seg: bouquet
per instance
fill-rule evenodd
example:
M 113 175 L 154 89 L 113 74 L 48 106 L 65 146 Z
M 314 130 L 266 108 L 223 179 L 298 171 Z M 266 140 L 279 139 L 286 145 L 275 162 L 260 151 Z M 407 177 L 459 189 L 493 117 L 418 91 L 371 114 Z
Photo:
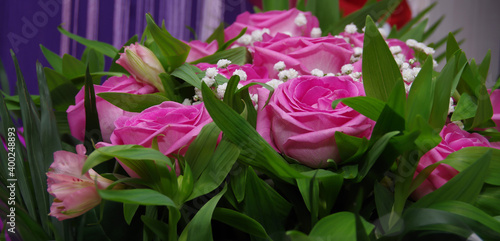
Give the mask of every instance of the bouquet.
M 29 95 L 21 72 L 17 66 L 17 95 L 0 94 L 1 136 L 5 151 L 1 152 L 0 191 L 3 232 L 12 240 L 249 240 L 417 240 L 428 238 L 499 240 L 500 236 L 500 99 L 499 80 L 490 90 L 484 85 L 489 66 L 490 53 L 479 63 L 468 59 L 451 33 L 441 41 L 428 45 L 423 42 L 436 28 L 438 23 L 426 29 L 426 21 L 419 22 L 433 5 L 401 28 L 388 31 L 380 28 L 400 1 L 370 2 L 359 10 L 341 18 L 337 1 L 308 1 L 288 10 L 288 1 L 263 1 L 263 12 L 242 14 L 227 28 L 222 23 L 204 43 L 198 40 L 187 42 L 176 39 L 146 14 L 147 28 L 141 37 L 135 35 L 119 50 L 105 43 L 85 39 L 59 28 L 61 32 L 87 47 L 80 59 L 68 55 L 60 56 L 41 46 L 51 68 L 36 64 L 40 96 Z M 104 58 L 114 59 L 109 69 L 104 70 Z M 442 61 L 446 63 L 440 73 L 434 68 Z M 444 45 L 446 49 L 439 55 L 436 50 Z

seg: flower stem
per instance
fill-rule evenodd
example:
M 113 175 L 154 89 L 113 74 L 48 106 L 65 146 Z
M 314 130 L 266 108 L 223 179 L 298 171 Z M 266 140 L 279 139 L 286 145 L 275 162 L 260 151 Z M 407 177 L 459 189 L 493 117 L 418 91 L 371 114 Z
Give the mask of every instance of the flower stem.
M 168 207 L 169 213 L 169 222 L 168 224 L 169 230 L 168 234 L 169 238 L 168 240 L 171 241 L 177 241 L 178 238 L 177 233 L 177 224 L 180 218 L 180 213 L 178 209 L 174 207 Z

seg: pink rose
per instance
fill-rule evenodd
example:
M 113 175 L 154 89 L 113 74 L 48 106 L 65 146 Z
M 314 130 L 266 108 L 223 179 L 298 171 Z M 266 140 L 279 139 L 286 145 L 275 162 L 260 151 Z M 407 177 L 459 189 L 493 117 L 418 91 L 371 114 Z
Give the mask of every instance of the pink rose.
M 423 155 L 420 160 L 416 171 L 415 176 L 428 166 L 445 159 L 448 155 L 465 147 L 480 146 L 491 147 L 489 141 L 484 137 L 476 133 L 470 133 L 462 129 L 453 123 L 450 123 L 445 126 L 440 133 L 442 140 L 440 144 Z M 411 194 L 414 199 L 419 199 L 437 189 L 443 185 L 457 174 L 459 172 L 447 164 L 440 164 L 418 188 Z
M 271 36 L 274 36 L 278 33 L 286 33 L 292 36 L 310 36 L 313 28 L 319 28 L 319 23 L 316 17 L 309 12 L 303 12 L 296 9 L 291 9 L 286 11 L 271 11 L 253 14 L 246 12 L 239 15 L 234 23 L 224 30 L 226 42 L 227 41 L 237 36 L 243 28 L 247 28 L 246 34 L 247 34 L 254 38 L 254 41 L 259 41 L 259 38 L 262 37 L 262 30 L 268 29 Z M 259 34 L 253 32 L 258 30 Z
M 116 62 L 128 71 L 136 80 L 140 82 L 149 84 L 156 87 L 160 92 L 164 92 L 163 84 L 159 76 L 161 73 L 165 73 L 165 71 L 158 59 L 153 52 L 144 46 L 139 44 L 140 43 L 136 43 L 129 46 L 125 46 L 125 52 L 120 54 L 120 58 Z
M 499 132 L 500 130 L 500 89 L 497 89 L 489 92 L 491 92 L 490 97 L 491 102 L 493 109 L 493 114 L 492 119 L 495 123 L 496 125 L 495 130 L 496 128 Z
M 257 130 L 276 150 L 310 167 L 317 168 L 328 166 L 327 160 L 332 159 L 339 163 L 339 151 L 336 145 L 334 134 L 338 131 L 357 137 L 369 137 L 375 122 L 341 103 L 333 110 L 331 104 L 335 99 L 365 95 L 362 83 L 353 81 L 349 76 L 336 77 L 332 76 L 323 77 L 303 76 L 288 81 L 278 86 L 266 107 L 258 113 Z M 259 106 L 264 106 L 267 96 L 264 89 L 260 89 L 263 95 L 259 95 Z M 260 96 L 265 96 L 266 98 L 260 98 Z
M 272 79 L 277 77 L 278 71 L 274 69 L 274 65 L 281 60 L 285 63 L 287 69 L 292 68 L 304 75 L 310 74 L 313 69 L 318 69 L 325 73 L 337 73 L 341 72 L 341 67 L 350 62 L 353 51 L 350 45 L 344 39 L 331 36 L 317 38 L 299 37 L 286 37 L 281 34 L 271 39 L 254 44 L 255 48 L 251 48 L 253 54 L 255 66 L 263 66 L 269 71 L 269 75 Z
M 81 175 L 84 162 L 88 158 L 84 154 L 86 148 L 79 144 L 76 149 L 78 154 L 65 151 L 58 151 L 54 153 L 54 161 L 51 165 L 47 174 L 47 181 L 48 187 L 47 191 L 55 198 L 52 204 L 50 215 L 56 217 L 59 221 L 79 216 L 93 208 L 101 202 L 101 198 L 96 189 L 96 184 L 99 189 L 104 189 L 114 182 L 102 177 L 92 169 L 83 175 Z
M 95 92 L 96 94 L 106 92 L 118 92 L 136 94 L 147 94 L 157 92 L 157 90 L 152 86 L 138 82 L 133 78 L 124 75 L 120 77 L 112 77 L 105 81 L 102 85 L 94 85 Z M 105 142 L 109 142 L 111 134 L 115 128 L 114 124 L 115 120 L 126 112 L 96 95 L 96 103 L 102 135 L 102 137 Z M 75 97 L 75 105 L 70 106 L 67 110 L 67 115 L 70 129 L 73 136 L 82 141 L 84 140 L 85 132 L 85 126 L 86 122 L 85 118 L 84 95 L 84 89 L 83 87 Z
M 151 148 L 153 139 L 157 137 L 159 151 L 166 155 L 177 154 L 184 155 L 192 141 L 196 138 L 203 127 L 213 121 L 205 108 L 203 103 L 190 106 L 183 105 L 172 101 L 166 101 L 159 105 L 153 106 L 138 114 L 134 114 L 130 116 L 122 116 L 115 121 L 116 128 L 111 136 L 111 143 L 114 145 L 121 145 L 136 144 Z M 139 177 L 131 170 L 124 165 L 124 169 L 133 177 Z
M 195 40 L 190 42 L 186 42 L 190 47 L 190 51 L 188 56 L 186 60 L 186 62 L 191 62 L 199 59 L 213 54 L 218 50 L 218 46 L 217 41 L 213 40 L 210 44 L 197 40 Z

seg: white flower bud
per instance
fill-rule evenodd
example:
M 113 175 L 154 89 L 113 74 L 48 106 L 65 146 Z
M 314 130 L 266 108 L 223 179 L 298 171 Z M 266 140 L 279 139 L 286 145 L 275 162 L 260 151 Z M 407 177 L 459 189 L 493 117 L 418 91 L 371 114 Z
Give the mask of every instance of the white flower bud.
M 235 70 L 233 73 L 233 75 L 237 75 L 239 76 L 241 81 L 243 81 L 247 80 L 247 76 L 246 72 L 241 69 L 237 69 L 239 70 Z
M 356 57 L 358 57 L 362 55 L 363 51 L 364 50 L 360 47 L 356 47 L 352 50 L 354 51 L 353 55 Z
M 274 66 L 274 70 L 279 71 L 281 71 L 285 69 L 286 67 L 285 63 L 282 61 L 277 62 Z
M 408 47 L 412 47 L 413 48 L 417 46 L 418 43 L 419 42 L 413 39 L 408 39 L 407 41 L 406 39 L 406 44 Z
M 231 61 L 226 59 L 220 59 L 217 63 L 218 68 L 224 68 L 228 67 L 231 63 Z
M 312 70 L 311 73 L 311 74 L 315 76 L 322 77 L 324 76 L 324 72 L 316 68 Z
M 280 80 L 274 79 L 271 80 L 265 83 L 275 89 L 281 84 L 285 83 L 284 82 Z
M 243 45 L 248 45 L 252 43 L 252 36 L 248 34 L 244 34 L 244 35 L 240 37 L 237 41 L 239 43 Z
M 345 32 L 349 34 L 353 34 L 358 32 L 356 31 L 358 30 L 356 25 L 352 23 L 347 25 L 346 24 L 344 31 Z
M 212 68 L 208 68 L 205 73 L 206 77 L 210 78 L 214 78 L 218 73 L 218 69 L 214 67 L 210 67 Z
M 346 64 L 342 66 L 341 69 L 342 74 L 347 75 L 351 73 L 352 73 L 352 72 L 354 68 L 355 67 L 351 64 Z
M 298 27 L 303 26 L 307 24 L 307 20 L 304 14 L 303 13 L 299 13 L 295 19 L 294 18 L 294 22 Z
M 313 28 L 311 31 L 311 37 L 316 38 L 318 38 L 322 36 L 322 32 L 320 28 Z
M 214 85 L 215 81 L 215 79 L 214 78 L 210 78 L 205 76 L 205 77 L 202 78 L 202 81 L 206 83 L 208 87 L 210 87 Z
M 397 46 L 394 46 L 390 47 L 390 50 L 393 55 L 396 55 L 402 52 L 402 48 L 401 47 L 396 45 Z
M 227 83 L 225 83 L 223 84 L 218 86 L 217 89 L 217 94 L 220 99 L 223 99 L 227 86 Z

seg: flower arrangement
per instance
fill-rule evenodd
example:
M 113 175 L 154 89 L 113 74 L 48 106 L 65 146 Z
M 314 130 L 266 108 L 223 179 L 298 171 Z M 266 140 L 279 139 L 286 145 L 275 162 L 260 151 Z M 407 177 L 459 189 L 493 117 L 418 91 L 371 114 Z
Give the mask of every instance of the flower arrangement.
M 108 44 L 84 39 L 60 28 L 61 32 L 88 47 L 81 59 L 66 55 L 62 58 L 46 49 L 44 53 L 52 68 L 37 67 L 40 96 L 29 96 L 18 66 L 18 96 L 0 95 L 1 136 L 6 151 L 0 155 L 3 167 L 0 171 L 3 233 L 26 240 L 180 240 L 413 240 L 431 238 L 499 240 L 500 236 L 500 187 L 500 99 L 499 82 L 489 90 L 485 84 L 489 63 L 489 53 L 480 64 L 468 59 L 452 34 L 432 46 L 423 43 L 436 27 L 424 31 L 426 22 L 418 23 L 425 12 L 399 29 L 393 28 L 389 33 L 377 27 L 388 18 L 386 9 L 394 9 L 399 1 L 381 1 L 369 4 L 342 18 L 334 1 L 296 2 L 296 7 L 285 11 L 288 1 L 263 1 L 266 12 L 241 14 L 227 29 L 222 25 L 205 41 L 184 42 L 174 38 L 147 15 L 147 29 L 141 38 L 134 36 L 119 51 Z M 114 60 L 108 71 L 104 71 L 104 55 Z M 437 61 L 447 61 L 442 71 L 435 71 Z M 18 133 L 12 120 L 19 120 L 23 127 Z M 435 51 L 445 42 L 446 50 L 439 56 Z

